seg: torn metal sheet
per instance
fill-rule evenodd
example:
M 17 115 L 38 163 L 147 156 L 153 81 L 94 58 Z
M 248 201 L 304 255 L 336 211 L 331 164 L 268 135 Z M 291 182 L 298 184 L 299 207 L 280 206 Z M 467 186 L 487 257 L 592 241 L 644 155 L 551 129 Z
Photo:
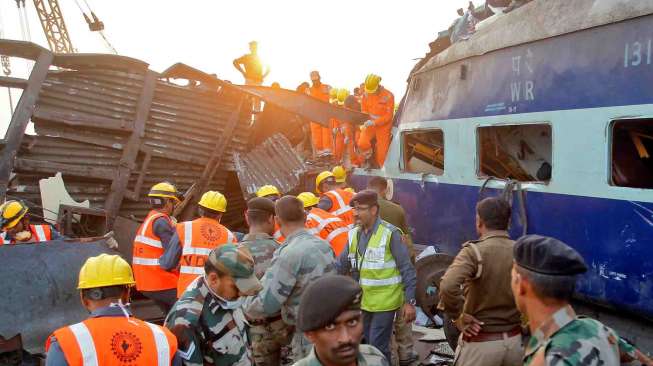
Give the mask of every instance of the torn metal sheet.
M 61 173 L 59 172 L 53 177 L 39 180 L 39 187 L 41 194 L 41 205 L 43 208 L 43 219 L 51 224 L 56 223 L 60 205 L 64 204 L 65 205 L 89 208 L 90 206 L 90 201 L 86 200 L 82 202 L 76 202 L 70 195 L 66 189 Z M 79 215 L 72 216 L 79 222 Z
M 286 110 L 323 125 L 328 126 L 331 118 L 335 118 L 344 121 L 356 124 L 361 124 L 370 118 L 367 114 L 332 105 L 307 95 L 290 90 L 273 88 L 262 86 L 256 86 L 234 85 L 219 79 L 215 75 L 208 74 L 182 63 L 178 63 L 165 70 L 161 75 L 162 77 L 173 78 L 177 78 L 200 81 L 205 84 L 205 88 L 214 88 L 237 89 L 243 91 L 264 101 L 275 105 Z
M 77 288 L 78 270 L 87 258 L 104 253 L 117 254 L 106 246 L 106 238 L 90 243 L 55 241 L 33 244 L 7 245 L 0 246 L 0 276 L 8 280 L 0 281 L 0 290 L 3 295 L 0 301 L 0 335 L 6 338 L 21 333 L 25 349 L 31 352 L 42 352 L 47 337 L 54 330 L 65 325 L 76 323 L 86 318 L 89 314 L 81 305 Z
M 234 154 L 234 162 L 242 190 L 245 196 L 252 196 L 261 186 L 269 184 L 275 185 L 282 192 L 291 192 L 300 182 L 300 178 L 301 174 L 307 171 L 307 167 L 296 152 L 292 147 L 286 137 L 281 134 L 275 134 L 253 150 L 246 154 Z
M 370 118 L 368 114 L 351 110 L 324 102 L 308 95 L 290 90 L 282 89 L 278 89 L 262 86 L 237 86 L 241 89 L 252 95 L 254 95 L 268 103 L 273 104 L 310 120 L 321 124 L 328 127 L 330 126 L 330 119 L 334 118 L 339 120 L 356 124 L 361 124 Z

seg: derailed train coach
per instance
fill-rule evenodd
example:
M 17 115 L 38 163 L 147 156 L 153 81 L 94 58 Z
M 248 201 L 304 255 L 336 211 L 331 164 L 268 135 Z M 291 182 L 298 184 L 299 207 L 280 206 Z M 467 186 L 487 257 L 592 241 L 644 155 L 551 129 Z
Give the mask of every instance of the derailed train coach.
M 535 0 L 506 14 L 495 15 L 478 24 L 476 32 L 467 39 L 448 45 L 448 39 L 430 44 L 437 48 L 411 72 L 406 92 L 395 121 L 396 130 L 385 165 L 379 170 L 354 172 L 353 186 L 362 189 L 371 175 L 382 175 L 392 180 L 393 198 L 406 209 L 416 243 L 436 247 L 437 255 L 417 265 L 423 307 L 430 314 L 437 300 L 422 293 L 429 286 L 435 286 L 464 241 L 475 239 L 475 203 L 488 195 L 503 195 L 512 203 L 513 214 L 510 232 L 514 239 L 526 233 L 553 236 L 571 245 L 583 255 L 590 269 L 579 281 L 577 297 L 582 311 L 605 322 L 646 350 L 653 349 L 653 123 L 653 3 L 633 0 Z
M 303 131 L 309 120 L 327 125 L 331 117 L 359 123 L 368 119 L 366 114 L 337 107 L 291 90 L 235 85 L 184 64 L 176 64 L 161 72 L 152 71 L 144 61 L 117 55 L 95 54 L 56 54 L 33 43 L 0 39 L 0 56 L 29 60 L 31 68 L 27 79 L 0 75 L 0 87 L 23 89 L 4 138 L 0 143 L 0 198 L 21 200 L 27 205 L 32 223 L 50 223 L 70 239 L 17 245 L 0 245 L 0 290 L 4 295 L 0 300 L 0 364 L 38 364 L 47 336 L 59 327 L 83 320 L 88 315 L 81 305 L 76 287 L 79 268 L 87 258 L 102 253 L 119 254 L 131 262 L 133 237 L 150 208 L 146 195 L 152 184 L 165 181 L 175 184 L 182 197 L 174 215 L 180 221 L 192 219 L 196 213 L 196 203 L 206 190 L 219 190 L 227 196 L 228 204 L 222 223 L 233 231 L 246 231 L 244 219 L 245 203 L 261 185 L 274 183 L 285 193 L 299 193 L 312 170 L 326 167 L 306 163 L 302 153 L 307 147 Z M 132 309 L 138 318 L 160 322 L 165 314 L 133 290 Z

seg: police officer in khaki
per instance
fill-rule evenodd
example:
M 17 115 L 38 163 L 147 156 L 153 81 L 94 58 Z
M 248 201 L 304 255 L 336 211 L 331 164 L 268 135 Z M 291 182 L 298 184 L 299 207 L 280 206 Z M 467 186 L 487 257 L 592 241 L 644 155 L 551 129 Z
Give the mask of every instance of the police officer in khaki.
M 295 363 L 296 366 L 318 366 L 322 365 L 337 366 L 347 366 L 351 365 L 366 366 L 385 366 L 389 365 L 384 355 L 377 349 L 370 345 L 360 345 L 363 334 L 363 325 L 361 305 L 362 295 L 362 290 L 359 284 L 349 277 L 338 275 L 327 275 L 310 284 L 302 295 L 299 306 L 297 326 L 313 344 L 309 355 Z
M 461 333 L 455 353 L 454 365 L 487 366 L 513 366 L 521 365 L 523 353 L 520 318 L 511 289 L 511 275 L 514 242 L 509 237 L 507 232 L 511 215 L 511 208 L 505 200 L 492 197 L 480 201 L 476 207 L 476 228 L 480 239 L 466 242 L 442 278 L 440 285 L 440 307 L 454 322 Z

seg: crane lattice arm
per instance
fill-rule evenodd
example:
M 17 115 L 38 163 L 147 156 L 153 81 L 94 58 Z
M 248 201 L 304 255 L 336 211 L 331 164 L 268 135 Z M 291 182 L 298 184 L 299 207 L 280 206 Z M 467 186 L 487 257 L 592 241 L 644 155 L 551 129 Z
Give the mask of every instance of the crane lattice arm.
M 74 49 L 59 6 L 58 0 L 33 0 L 36 9 L 44 32 L 46 36 L 50 49 L 54 52 L 59 53 L 73 53 Z

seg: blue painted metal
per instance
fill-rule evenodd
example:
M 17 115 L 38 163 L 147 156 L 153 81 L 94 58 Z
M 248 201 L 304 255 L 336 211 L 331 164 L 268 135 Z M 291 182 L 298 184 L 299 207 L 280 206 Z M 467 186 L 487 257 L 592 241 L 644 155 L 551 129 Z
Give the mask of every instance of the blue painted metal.
M 464 60 L 434 70 L 413 74 L 413 84 L 417 82 L 421 87 L 409 92 L 406 102 L 407 118 L 402 118 L 402 123 L 423 121 L 560 110 L 644 104 L 653 103 L 653 15 L 634 19 L 492 52 L 485 55 Z M 464 63 L 468 70 L 465 81 L 460 79 L 460 69 Z M 420 107 L 425 100 L 434 104 L 431 108 Z
M 525 192 L 525 201 L 528 224 L 528 232 L 555 237 L 576 248 L 584 257 L 591 270 L 579 280 L 578 292 L 593 301 L 653 318 L 653 226 L 653 203 L 634 202 L 600 198 L 533 192 Z M 475 205 L 479 197 L 479 188 L 475 186 L 435 183 L 426 182 L 423 189 L 420 182 L 402 179 L 394 179 L 394 200 L 401 203 L 408 215 L 408 221 L 414 231 L 414 240 L 417 244 L 434 245 L 438 250 L 455 256 L 465 241 L 477 238 L 475 230 Z M 517 197 L 514 197 L 511 234 L 515 239 L 522 234 Z M 365 176 L 354 176 L 351 181 L 356 188 L 363 188 L 367 180 Z M 498 190 L 488 189 L 483 196 L 496 195 Z

